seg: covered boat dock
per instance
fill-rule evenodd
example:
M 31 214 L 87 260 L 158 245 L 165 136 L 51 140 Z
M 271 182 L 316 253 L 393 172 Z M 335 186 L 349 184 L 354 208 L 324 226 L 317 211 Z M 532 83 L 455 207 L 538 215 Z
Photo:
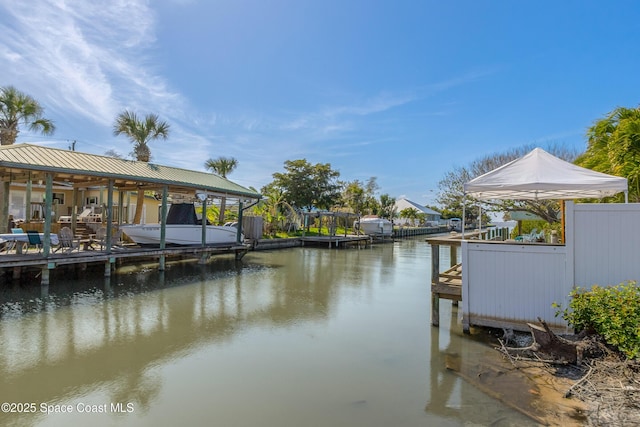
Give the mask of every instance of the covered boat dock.
M 117 259 L 140 257 L 157 257 L 160 270 L 165 269 L 165 257 L 173 255 L 190 255 L 205 260 L 210 255 L 220 253 L 234 253 L 238 258 L 248 250 L 240 240 L 243 211 L 248 204 L 259 199 L 261 195 L 215 174 L 170 167 L 156 164 L 52 148 L 29 144 L 17 144 L 0 147 L 0 232 L 8 233 L 9 213 L 9 195 L 13 184 L 25 185 L 26 192 L 25 204 L 29 207 L 32 184 L 36 182 L 44 183 L 44 212 L 52 212 L 53 185 L 66 187 L 72 194 L 73 205 L 70 226 L 74 233 L 78 222 L 79 193 L 82 188 L 98 187 L 107 188 L 107 200 L 104 206 L 105 214 L 105 224 L 118 225 L 114 220 L 122 221 L 123 215 L 114 216 L 114 209 L 122 209 L 125 193 L 152 191 L 159 196 L 160 212 L 161 241 L 158 248 L 116 247 L 112 226 L 107 226 L 103 245 L 99 251 L 80 250 L 76 253 L 54 253 L 52 245 L 52 215 L 45 215 L 42 224 L 42 247 L 38 254 L 0 254 L 0 270 L 13 269 L 14 277 L 19 276 L 20 269 L 27 267 L 41 269 L 41 285 L 49 284 L 49 271 L 61 265 L 96 263 L 105 263 L 105 276 L 109 275 Z M 205 244 L 182 247 L 167 247 L 164 240 L 167 208 L 170 195 L 192 199 L 199 198 L 206 212 L 207 201 L 216 198 L 237 198 L 239 211 L 237 241 L 223 247 Z M 119 203 L 113 203 L 117 193 Z M 203 220 L 203 229 L 207 226 Z

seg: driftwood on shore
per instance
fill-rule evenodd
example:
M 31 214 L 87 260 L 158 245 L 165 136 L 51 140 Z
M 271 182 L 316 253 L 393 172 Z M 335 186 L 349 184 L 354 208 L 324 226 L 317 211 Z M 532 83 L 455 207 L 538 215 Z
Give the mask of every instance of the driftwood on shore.
M 498 348 L 517 369 L 534 365 L 546 367 L 550 376 L 572 378 L 576 381 L 564 393 L 565 398 L 576 398 L 588 405 L 586 413 L 589 425 L 599 426 L 610 425 L 630 426 L 640 425 L 640 362 L 636 360 L 628 360 L 621 354 L 608 348 L 599 336 L 577 336 L 570 340 L 556 335 L 543 320 L 538 319 L 542 325 L 528 324 L 533 342 L 525 347 L 507 347 L 503 341 L 499 340 L 502 347 Z
M 591 344 L 583 341 L 573 341 L 556 335 L 548 326 L 544 320 L 538 318 L 541 324 L 540 326 L 534 324 L 528 323 L 533 341 L 528 347 L 507 347 L 501 342 L 504 352 L 509 353 L 509 356 L 517 355 L 525 359 L 533 355 L 538 361 L 542 361 L 550 363 L 569 364 L 580 364 L 582 360 L 583 354 Z

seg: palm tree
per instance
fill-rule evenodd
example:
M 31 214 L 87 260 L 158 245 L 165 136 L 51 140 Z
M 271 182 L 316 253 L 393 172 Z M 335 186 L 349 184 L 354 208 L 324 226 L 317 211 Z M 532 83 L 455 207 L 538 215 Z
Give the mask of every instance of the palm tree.
M 262 188 L 263 197 L 260 201 L 254 208 L 254 212 L 265 219 L 266 225 L 265 225 L 267 234 L 274 235 L 277 233 L 280 223 L 286 220 L 290 223 L 300 224 L 300 220 L 296 211 L 286 200 L 286 194 L 283 189 L 270 185 L 268 185 Z
M 216 159 L 209 158 L 205 163 L 205 168 L 225 178 L 229 174 L 237 167 L 238 162 L 235 158 L 231 157 L 219 157 Z
M 631 200 L 640 200 L 640 108 L 632 108 L 618 107 L 602 119 L 597 120 L 588 131 L 588 146 L 586 152 L 576 160 L 576 164 L 597 171 L 626 177 L 629 181 L 629 196 Z
M 230 157 L 222 157 L 222 156 L 215 159 L 209 158 L 205 163 L 205 168 L 221 176 L 226 179 L 227 174 L 231 173 L 236 168 L 238 163 L 237 159 Z M 221 201 L 219 223 L 224 224 L 226 205 L 226 198 L 222 196 Z
M 19 126 L 24 125 L 31 131 L 38 131 L 45 135 L 51 135 L 55 131 L 55 127 L 52 121 L 42 117 L 43 112 L 43 108 L 35 99 L 12 86 L 0 87 L 0 145 L 11 145 L 15 143 L 19 132 Z
M 415 227 L 415 221 L 418 216 L 419 213 L 417 209 L 413 208 L 406 208 L 402 210 L 399 213 L 400 218 L 405 218 L 411 220 L 411 224 Z
M 144 119 L 140 120 L 134 112 L 125 110 L 117 116 L 113 129 L 114 137 L 122 134 L 126 135 L 133 144 L 133 155 L 137 161 L 148 162 L 151 157 L 151 153 L 148 143 L 153 140 L 160 139 L 167 140 L 169 133 L 170 125 L 164 121 L 160 121 L 158 116 L 154 114 L 147 114 Z M 144 201 L 144 191 L 138 190 L 135 214 L 133 224 L 139 224 L 141 220 L 142 212 Z

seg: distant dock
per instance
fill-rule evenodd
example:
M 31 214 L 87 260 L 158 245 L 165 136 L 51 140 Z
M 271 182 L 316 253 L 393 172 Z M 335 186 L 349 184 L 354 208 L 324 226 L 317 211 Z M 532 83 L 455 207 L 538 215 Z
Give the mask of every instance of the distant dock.
M 347 235 L 345 236 L 308 236 L 300 237 L 303 246 L 308 245 L 322 245 L 330 247 L 344 247 L 351 244 L 371 244 L 373 241 L 373 237 L 368 235 Z

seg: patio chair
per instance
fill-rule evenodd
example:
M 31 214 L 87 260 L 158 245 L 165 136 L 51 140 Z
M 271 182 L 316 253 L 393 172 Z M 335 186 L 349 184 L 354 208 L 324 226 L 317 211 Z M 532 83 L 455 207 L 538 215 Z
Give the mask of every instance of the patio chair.
M 123 230 L 119 228 L 113 228 L 112 237 L 112 247 L 118 248 L 122 248 L 124 242 L 122 238 Z
M 522 235 L 522 240 L 525 242 L 534 242 L 536 241 L 537 233 L 537 228 L 533 228 L 529 234 L 526 234 Z
M 3 249 L 2 247 L 2 251 L 4 251 L 8 253 L 13 250 L 19 245 L 17 244 L 24 245 L 24 243 L 23 243 L 15 241 L 17 240 L 5 239 L 5 243 Z M 17 234 L 24 233 L 24 231 L 20 228 L 11 228 L 11 233 L 13 234 Z
M 63 227 L 58 234 L 59 240 L 59 246 L 54 251 L 62 250 L 63 253 L 67 253 L 72 252 L 76 249 L 79 253 L 80 248 L 80 244 L 79 239 L 74 238 L 72 230 L 68 227 Z
M 105 226 L 102 226 L 97 230 L 95 235 L 92 235 L 92 246 L 95 242 L 96 243 L 100 246 L 100 250 L 104 249 L 106 245 L 106 231 L 107 231 Z
M 39 232 L 34 230 L 26 230 L 26 231 L 28 238 L 27 252 L 30 247 L 33 247 L 37 249 L 39 254 L 41 252 L 42 248 L 42 243 Z

